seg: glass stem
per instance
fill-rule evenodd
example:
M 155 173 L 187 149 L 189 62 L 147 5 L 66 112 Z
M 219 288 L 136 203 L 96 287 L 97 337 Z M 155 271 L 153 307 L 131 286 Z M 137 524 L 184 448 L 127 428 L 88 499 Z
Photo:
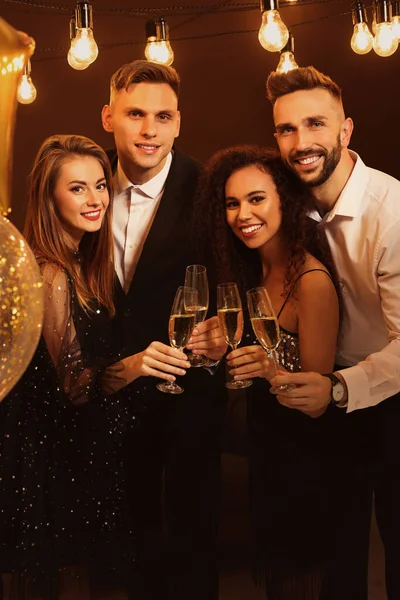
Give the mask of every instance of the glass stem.
M 238 346 L 237 342 L 236 344 L 231 344 L 232 351 L 236 350 Z M 233 377 L 234 380 L 236 372 L 237 369 L 235 365 L 234 368 L 234 373 L 232 377 Z
M 274 366 L 275 372 L 276 375 L 278 373 L 279 367 L 278 354 L 276 348 L 274 348 L 271 352 L 272 360 Z

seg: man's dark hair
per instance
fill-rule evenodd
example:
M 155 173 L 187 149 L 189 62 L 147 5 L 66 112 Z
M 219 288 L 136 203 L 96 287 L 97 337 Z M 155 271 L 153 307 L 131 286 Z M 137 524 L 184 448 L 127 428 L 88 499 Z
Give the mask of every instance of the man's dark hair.
M 277 73 L 276 71 L 271 72 L 267 80 L 266 86 L 267 90 L 267 96 L 273 106 L 277 99 L 285 95 L 302 90 L 310 90 L 318 88 L 326 89 L 335 99 L 342 103 L 342 93 L 340 87 L 328 76 L 320 72 L 312 66 L 297 68 L 292 70 L 284 74 Z

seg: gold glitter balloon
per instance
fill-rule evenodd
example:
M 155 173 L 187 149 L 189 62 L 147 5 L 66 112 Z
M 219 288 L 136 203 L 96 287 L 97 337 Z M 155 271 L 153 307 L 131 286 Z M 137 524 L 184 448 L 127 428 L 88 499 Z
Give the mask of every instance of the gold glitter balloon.
M 43 308 L 43 293 L 40 273 L 35 259 L 27 243 L 15 227 L 4 217 L 0 215 L 0 402 L 12 388 L 27 368 L 37 345 L 41 331 Z M 17 88 L 25 62 L 33 52 L 34 46 L 33 40 L 24 34 L 15 30 L 0 18 L 0 207 L 3 212 L 9 212 L 10 200 L 10 180 L 12 147 L 17 97 Z
M 34 354 L 41 332 L 43 309 L 43 293 L 40 272 L 35 259 L 27 243 L 15 227 L 5 218 L 0 216 L 0 402 L 12 388 L 24 372 Z

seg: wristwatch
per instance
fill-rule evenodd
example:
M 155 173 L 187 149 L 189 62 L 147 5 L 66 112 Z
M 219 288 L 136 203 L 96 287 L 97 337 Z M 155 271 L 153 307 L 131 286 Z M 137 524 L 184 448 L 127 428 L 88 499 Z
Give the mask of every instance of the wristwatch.
M 332 385 L 331 386 L 331 404 L 339 405 L 345 396 L 345 388 L 343 384 L 337 376 L 331 373 L 322 375 L 331 380 Z

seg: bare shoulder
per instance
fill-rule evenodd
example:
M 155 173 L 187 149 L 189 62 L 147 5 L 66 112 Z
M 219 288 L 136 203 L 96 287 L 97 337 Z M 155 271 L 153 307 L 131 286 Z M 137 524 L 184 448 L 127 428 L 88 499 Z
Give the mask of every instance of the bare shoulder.
M 329 300 L 329 298 L 337 298 L 336 290 L 329 272 L 323 264 L 309 254 L 308 256 L 303 271 L 303 273 L 298 282 L 298 297 L 300 302 L 305 299 L 308 300 L 311 296 L 315 302 L 323 302 Z

